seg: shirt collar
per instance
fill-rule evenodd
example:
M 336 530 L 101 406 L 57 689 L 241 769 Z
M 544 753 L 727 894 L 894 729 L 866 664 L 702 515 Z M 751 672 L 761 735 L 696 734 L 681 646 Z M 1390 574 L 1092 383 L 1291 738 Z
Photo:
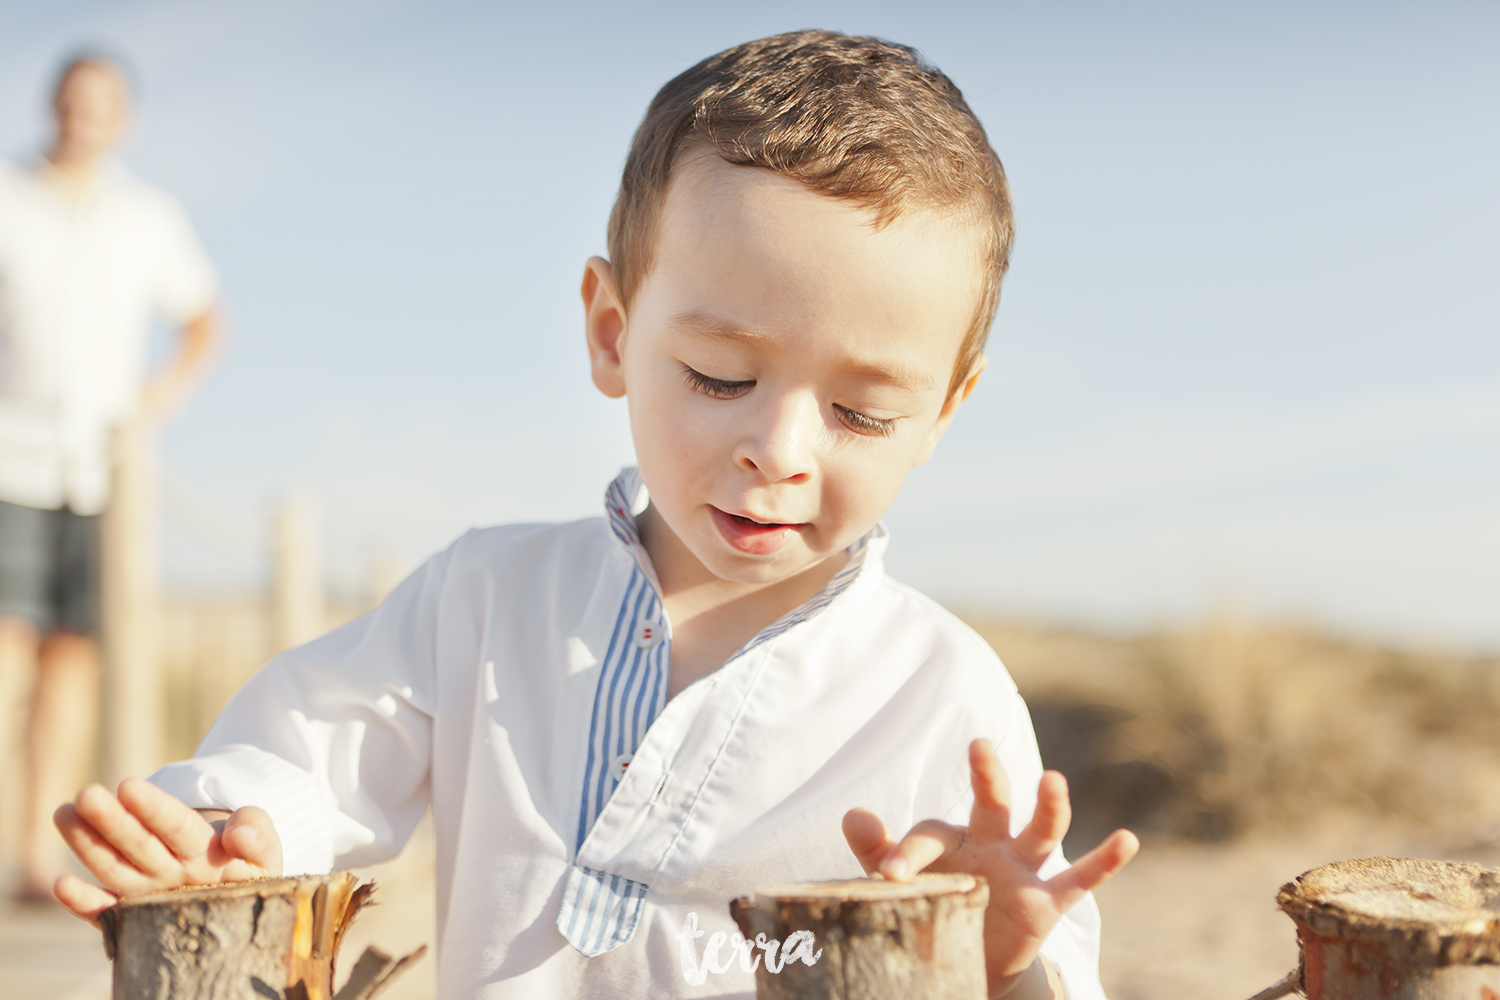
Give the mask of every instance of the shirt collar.
M 627 547 L 640 545 L 640 539 L 634 516 L 644 511 L 650 500 L 637 466 L 624 467 L 607 489 L 605 497 L 606 515 L 615 537 Z
M 889 532 L 882 521 L 878 523 L 845 549 L 849 554 L 848 563 L 818 593 L 801 606 L 765 628 L 741 649 L 742 653 L 819 614 L 846 592 L 866 593 L 883 575 L 883 555 L 889 539 Z M 634 517 L 647 508 L 649 497 L 638 467 L 625 467 L 608 487 L 605 497 L 605 513 L 614 536 L 633 556 L 659 595 L 661 588 L 648 554 L 641 543 Z

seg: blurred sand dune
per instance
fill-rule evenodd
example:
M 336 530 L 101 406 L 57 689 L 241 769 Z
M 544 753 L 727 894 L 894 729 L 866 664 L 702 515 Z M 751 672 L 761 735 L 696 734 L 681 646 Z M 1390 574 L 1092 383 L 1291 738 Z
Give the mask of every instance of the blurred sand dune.
M 1031 708 L 1044 761 L 1070 778 L 1076 817 L 1067 847 L 1074 853 L 1122 824 L 1156 840 L 1215 842 L 1253 834 L 1310 833 L 1370 822 L 1411 831 L 1431 843 L 1461 849 L 1494 843 L 1500 830 L 1500 658 L 1392 648 L 1336 639 L 1302 627 L 1253 627 L 1224 620 L 1194 629 L 1121 637 L 980 621 L 979 630 L 1001 655 Z

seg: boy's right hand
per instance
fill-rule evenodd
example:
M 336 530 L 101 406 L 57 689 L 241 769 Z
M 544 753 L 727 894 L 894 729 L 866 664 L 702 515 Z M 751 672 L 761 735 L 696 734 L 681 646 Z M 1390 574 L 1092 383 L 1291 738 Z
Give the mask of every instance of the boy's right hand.
M 216 823 L 143 779 L 129 778 L 122 781 L 115 796 L 98 783 L 82 789 L 73 803 L 61 806 L 53 818 L 66 843 L 104 886 L 100 888 L 69 874 L 57 880 L 53 894 L 68 910 L 97 926 L 97 915 L 121 899 L 189 885 L 207 885 L 281 875 L 282 857 L 281 844 L 267 813 L 255 807 L 243 807 Z

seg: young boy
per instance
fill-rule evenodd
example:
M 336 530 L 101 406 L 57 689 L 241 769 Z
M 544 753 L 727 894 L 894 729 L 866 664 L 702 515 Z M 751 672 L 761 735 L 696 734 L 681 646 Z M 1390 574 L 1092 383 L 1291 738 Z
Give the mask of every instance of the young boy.
M 1061 776 L 1043 775 L 1026 709 L 992 651 L 952 615 L 882 575 L 883 516 L 912 466 L 926 460 L 976 383 L 1011 239 L 1005 178 L 980 126 L 951 82 L 898 45 L 824 32 L 801 32 L 742 45 L 702 62 L 662 88 L 637 132 L 609 229 L 610 260 L 589 260 L 582 286 L 593 381 L 606 395 L 626 397 L 638 462 L 608 488 L 605 519 L 471 531 L 415 573 L 374 613 L 273 661 L 235 698 L 194 758 L 109 792 L 95 785 L 58 813 L 65 838 L 107 889 L 64 878 L 56 895 L 85 918 L 123 896 L 168 886 L 369 864 L 396 854 L 430 802 L 438 840 L 439 994 L 446 998 L 751 996 L 757 949 L 734 934 L 726 903 L 766 882 L 962 869 L 990 880 L 985 952 L 992 996 L 1097 998 L 1097 912 L 1086 894 L 1129 861 L 1136 841 L 1122 830 L 1069 869 L 1057 848 L 1070 816 Z

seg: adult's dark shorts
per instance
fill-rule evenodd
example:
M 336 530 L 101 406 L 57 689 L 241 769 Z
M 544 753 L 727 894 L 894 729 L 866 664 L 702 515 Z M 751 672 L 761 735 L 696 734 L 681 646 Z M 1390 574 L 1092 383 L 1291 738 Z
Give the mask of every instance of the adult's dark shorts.
M 42 635 L 60 631 L 90 636 L 98 632 L 100 612 L 100 570 L 99 517 L 79 515 L 66 508 L 54 510 L 33 508 L 0 501 L 0 615 L 25 619 Z

